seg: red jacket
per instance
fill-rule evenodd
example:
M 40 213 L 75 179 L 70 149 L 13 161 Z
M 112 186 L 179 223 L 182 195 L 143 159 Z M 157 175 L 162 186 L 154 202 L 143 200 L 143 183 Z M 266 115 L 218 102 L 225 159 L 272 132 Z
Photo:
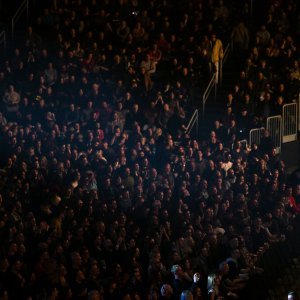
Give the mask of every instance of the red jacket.
M 294 197 L 292 196 L 290 196 L 289 199 L 290 205 L 296 213 L 300 213 L 300 204 L 297 204 Z

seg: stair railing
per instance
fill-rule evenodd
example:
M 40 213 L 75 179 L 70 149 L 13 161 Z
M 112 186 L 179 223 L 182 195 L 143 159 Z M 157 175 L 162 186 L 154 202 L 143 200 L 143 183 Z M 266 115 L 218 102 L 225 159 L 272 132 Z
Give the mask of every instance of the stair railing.
M 4 48 L 6 48 L 6 32 L 4 29 L 0 34 L 0 45 L 3 45 Z
M 232 44 L 233 43 L 229 42 L 226 47 L 224 53 L 223 58 L 220 62 L 220 69 L 219 80 L 220 84 L 222 84 L 223 76 L 223 70 L 224 64 L 225 64 L 230 53 L 232 48 Z
M 16 24 L 20 18 L 24 13 L 26 10 L 27 17 L 27 21 L 29 17 L 29 0 L 24 0 L 21 4 L 12 18 L 11 23 L 11 27 L 12 39 L 14 39 L 15 27 Z
M 217 94 L 217 88 L 218 86 L 216 78 L 216 73 L 214 73 L 211 78 L 203 94 L 202 99 L 202 120 L 204 120 L 205 113 L 206 103 L 212 92 L 214 92 L 214 97 L 216 100 Z M 196 123 L 197 129 L 196 127 L 197 135 L 198 137 L 199 116 L 199 110 L 197 109 L 196 108 L 187 126 L 187 133 L 190 133 L 192 129 L 195 125 Z M 233 43 L 229 42 L 226 47 L 224 53 L 222 61 L 220 63 L 220 72 L 219 76 L 220 76 L 219 81 L 222 81 L 223 67 L 225 63 L 226 62 L 231 50 L 232 44 Z
M 192 129 L 195 125 L 196 123 L 196 137 L 198 138 L 199 121 L 199 113 L 198 109 L 195 109 L 195 110 L 187 126 L 186 133 L 189 134 L 190 134 L 190 133 Z
M 202 115 L 203 119 L 204 119 L 206 103 L 212 91 L 214 91 L 214 96 L 216 99 L 217 93 L 217 88 L 216 77 L 216 73 L 214 73 L 206 89 L 203 94 L 202 101 Z

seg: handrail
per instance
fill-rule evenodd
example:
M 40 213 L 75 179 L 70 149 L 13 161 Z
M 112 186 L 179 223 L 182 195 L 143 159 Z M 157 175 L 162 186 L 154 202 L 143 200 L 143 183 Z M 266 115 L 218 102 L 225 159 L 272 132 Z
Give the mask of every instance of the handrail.
M 216 74 L 214 73 L 204 93 L 203 92 L 202 103 L 202 116 L 204 117 L 205 112 L 205 108 L 206 102 L 213 88 L 215 88 L 215 96 L 216 98 L 217 89 L 216 78 Z
M 229 55 L 231 48 L 231 42 L 229 42 L 226 47 L 224 53 L 222 63 L 224 65 Z
M 193 127 L 196 122 L 198 123 L 199 114 L 198 109 L 195 109 L 195 110 L 187 126 L 186 133 L 189 134 L 190 134 L 191 131 Z M 198 125 L 197 127 L 197 136 L 198 134 Z
M 215 87 L 215 98 L 216 96 L 217 91 L 216 74 L 214 73 L 203 95 L 203 99 L 202 103 L 203 107 L 202 108 L 202 113 L 204 117 L 205 109 L 205 105 L 208 98 L 209 97 L 213 87 Z M 220 65 L 220 75 L 219 73 L 220 78 L 220 82 L 222 82 L 223 67 L 229 55 L 231 47 L 231 42 L 229 42 L 226 47 L 224 53 L 223 58 Z
M 210 95 L 213 89 L 214 89 L 214 96 L 216 99 L 217 93 L 216 73 L 214 73 L 211 78 L 203 94 L 202 99 L 202 119 L 204 120 L 206 102 Z M 196 120 L 198 124 L 199 120 L 199 111 L 196 109 L 193 114 L 188 124 L 187 128 L 187 132 L 189 133 L 196 122 Z M 221 61 L 220 68 L 220 76 L 222 76 L 222 70 L 225 63 L 229 55 L 231 48 L 231 42 L 229 42 L 226 47 L 224 53 L 223 60 Z M 222 80 L 222 77 L 219 78 Z
M 28 21 L 29 13 L 29 0 L 24 0 L 21 4 L 12 18 L 11 24 L 12 28 L 12 39 L 14 39 L 14 35 L 15 25 L 16 23 L 24 12 L 26 10 L 27 15 L 27 19 Z
M 6 46 L 6 32 L 4 29 L 0 34 L 0 45 L 4 44 L 3 45 L 5 49 Z
M 220 73 L 219 78 L 220 76 L 219 80 L 220 78 L 220 84 L 222 84 L 223 76 L 223 67 L 225 63 L 226 62 L 231 50 L 232 43 L 230 42 L 229 42 L 226 47 L 223 55 L 223 58 L 220 65 Z

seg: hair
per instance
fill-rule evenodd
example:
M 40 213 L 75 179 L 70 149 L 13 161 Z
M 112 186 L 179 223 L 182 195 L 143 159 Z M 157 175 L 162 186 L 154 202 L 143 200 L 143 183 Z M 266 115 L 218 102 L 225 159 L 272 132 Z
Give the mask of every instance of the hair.
M 225 261 L 222 261 L 219 265 L 219 271 L 222 271 L 224 267 L 224 265 L 229 264 Z
M 211 290 L 215 289 L 215 281 L 217 277 L 221 275 L 221 272 L 219 271 L 212 273 L 208 275 L 207 282 L 207 288 L 208 294 Z
M 180 300 L 193 300 L 193 295 L 191 291 L 189 290 L 184 290 L 181 294 Z
M 171 269 L 171 274 L 172 272 L 175 276 L 177 269 L 180 267 L 178 266 L 180 265 L 176 264 L 172 266 Z

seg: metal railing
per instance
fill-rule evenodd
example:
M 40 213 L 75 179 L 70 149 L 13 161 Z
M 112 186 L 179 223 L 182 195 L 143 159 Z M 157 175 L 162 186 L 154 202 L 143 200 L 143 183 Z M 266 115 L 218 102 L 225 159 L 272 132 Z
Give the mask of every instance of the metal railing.
M 213 74 L 203 94 L 202 99 L 202 119 L 204 120 L 205 113 L 206 103 L 212 92 L 213 90 L 214 92 L 214 97 L 216 100 L 217 92 L 217 88 L 218 84 L 216 83 L 222 81 L 223 73 L 223 68 L 226 61 L 230 53 L 232 47 L 232 43 L 231 42 L 227 44 L 227 45 L 224 52 L 223 58 L 220 62 L 220 66 L 219 79 L 221 80 L 217 80 L 216 75 L 216 73 Z M 195 124 L 197 125 L 197 133 L 198 135 L 199 115 L 199 111 L 200 110 L 196 109 L 193 114 L 187 126 L 187 133 L 190 133 L 192 129 Z
M 261 139 L 263 135 L 263 133 L 265 129 L 266 128 L 262 127 L 260 128 L 255 128 L 250 130 L 249 135 L 249 146 L 252 147 L 254 143 L 255 144 L 259 146 L 260 144 Z
M 6 47 L 6 32 L 4 29 L 0 34 L 0 45 L 3 45 L 5 49 Z
M 281 144 L 284 143 L 295 141 L 298 139 L 298 130 L 300 133 L 300 93 L 297 100 L 293 100 L 293 103 L 286 104 L 283 106 L 282 115 L 268 117 L 266 123 L 266 127 L 270 134 L 274 143 L 278 153 L 281 151 Z M 265 129 L 262 127 L 260 128 L 255 128 L 250 130 L 249 135 L 249 145 L 251 148 L 254 143 L 259 145 Z
M 187 126 L 186 133 L 190 134 L 191 131 L 195 124 L 196 124 L 196 137 L 198 138 L 199 121 L 199 113 L 198 109 L 195 109 L 195 110 Z
M 216 75 L 215 73 L 214 73 L 204 93 L 203 92 L 202 103 L 202 116 L 204 119 L 205 112 L 205 108 L 207 100 L 209 97 L 213 89 L 214 89 L 214 96 L 216 99 L 217 92 Z
M 217 93 L 217 82 L 220 82 L 221 84 L 223 77 L 223 69 L 224 65 L 226 62 L 231 50 L 231 42 L 229 42 L 226 47 L 224 53 L 223 58 L 220 62 L 219 80 L 217 80 L 216 75 L 216 73 L 213 74 L 211 79 L 206 89 L 203 94 L 202 101 L 202 116 L 204 119 L 205 112 L 205 108 L 207 100 L 211 94 L 211 93 L 214 89 L 214 96 L 216 99 Z
M 11 27 L 12 39 L 14 39 L 15 27 L 16 24 L 20 18 L 24 13 L 26 10 L 27 19 L 28 21 L 29 15 L 29 0 L 24 0 L 21 4 L 12 18 L 11 23 Z
M 268 117 L 266 127 L 268 131 L 276 149 L 276 152 L 277 154 L 281 152 L 282 136 L 282 117 L 281 115 L 277 115 L 277 116 Z
M 283 121 L 282 132 L 282 143 L 290 142 L 295 141 L 297 140 L 298 126 L 298 113 L 299 107 L 297 110 L 297 103 L 288 103 L 290 104 L 285 104 L 283 107 L 282 117 Z
M 219 80 L 220 84 L 222 84 L 223 76 L 223 67 L 226 62 L 232 48 L 232 43 L 230 43 L 232 42 L 228 43 L 225 49 L 223 56 L 223 58 L 220 62 L 220 69 Z

